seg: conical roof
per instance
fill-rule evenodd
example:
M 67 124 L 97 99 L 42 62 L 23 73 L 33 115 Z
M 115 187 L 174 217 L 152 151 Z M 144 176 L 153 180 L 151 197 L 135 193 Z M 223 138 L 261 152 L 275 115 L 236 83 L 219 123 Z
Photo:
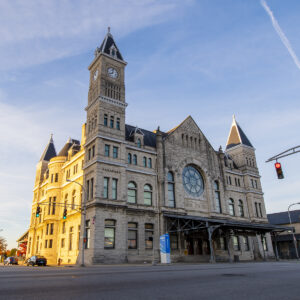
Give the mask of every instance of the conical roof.
M 253 148 L 252 144 L 251 143 L 239 125 L 236 121 L 235 117 L 233 114 L 233 119 L 230 131 L 227 142 L 226 146 L 226 150 L 238 145 L 242 144 Z
M 115 42 L 111 33 L 110 32 L 110 27 L 108 27 L 108 31 L 101 45 L 101 46 L 96 49 L 95 53 L 96 57 L 99 53 L 104 53 L 109 55 L 113 57 L 123 61 L 123 58 Z
M 51 134 L 49 142 L 44 151 L 40 159 L 40 161 L 50 161 L 50 159 L 56 156 L 56 152 L 55 148 L 52 134 Z

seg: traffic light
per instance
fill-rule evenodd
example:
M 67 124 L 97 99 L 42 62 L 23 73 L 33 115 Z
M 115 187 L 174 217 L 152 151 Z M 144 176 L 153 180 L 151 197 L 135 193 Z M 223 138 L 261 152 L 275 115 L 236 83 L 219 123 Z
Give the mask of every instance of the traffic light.
M 41 210 L 39 206 L 37 206 L 36 213 L 36 217 L 39 217 L 40 216 L 40 212 Z
M 63 219 L 66 219 L 67 217 L 67 208 L 65 208 L 63 214 Z
M 284 177 L 283 172 L 281 167 L 281 163 L 277 162 L 275 163 L 275 167 L 278 179 L 283 179 Z

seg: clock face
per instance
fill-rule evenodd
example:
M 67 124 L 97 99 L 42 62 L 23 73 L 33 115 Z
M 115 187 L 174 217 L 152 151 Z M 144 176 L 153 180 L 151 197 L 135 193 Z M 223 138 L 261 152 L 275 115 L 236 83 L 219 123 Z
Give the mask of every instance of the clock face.
M 107 72 L 109 77 L 114 78 L 114 79 L 118 77 L 118 73 L 114 68 L 110 67 L 111 68 L 108 68 Z
M 98 74 L 98 70 L 97 69 L 94 73 L 93 77 L 94 81 L 97 79 Z

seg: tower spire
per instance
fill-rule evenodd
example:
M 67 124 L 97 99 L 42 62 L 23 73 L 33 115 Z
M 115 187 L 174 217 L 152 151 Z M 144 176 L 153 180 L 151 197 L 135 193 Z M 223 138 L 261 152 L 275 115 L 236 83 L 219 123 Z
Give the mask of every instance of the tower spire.
M 53 135 L 51 132 L 50 137 L 50 139 L 40 159 L 40 161 L 50 161 L 50 159 L 56 156 L 56 152 L 53 139 Z

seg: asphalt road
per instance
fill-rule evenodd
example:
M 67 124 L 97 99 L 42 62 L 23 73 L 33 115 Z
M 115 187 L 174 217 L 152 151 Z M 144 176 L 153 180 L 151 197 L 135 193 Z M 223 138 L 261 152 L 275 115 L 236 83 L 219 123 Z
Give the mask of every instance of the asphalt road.
M 290 299 L 300 300 L 300 262 L 288 262 L 239 263 L 233 264 L 178 264 L 167 266 L 152 266 L 148 265 L 132 266 L 128 265 L 114 266 L 101 266 L 81 268 L 73 267 L 44 267 L 0 266 L 0 299 L 56 299 L 140 299 L 144 300 L 149 299 L 237 299 L 241 300 L 252 299 L 258 300 L 263 299 L 281 300 Z

